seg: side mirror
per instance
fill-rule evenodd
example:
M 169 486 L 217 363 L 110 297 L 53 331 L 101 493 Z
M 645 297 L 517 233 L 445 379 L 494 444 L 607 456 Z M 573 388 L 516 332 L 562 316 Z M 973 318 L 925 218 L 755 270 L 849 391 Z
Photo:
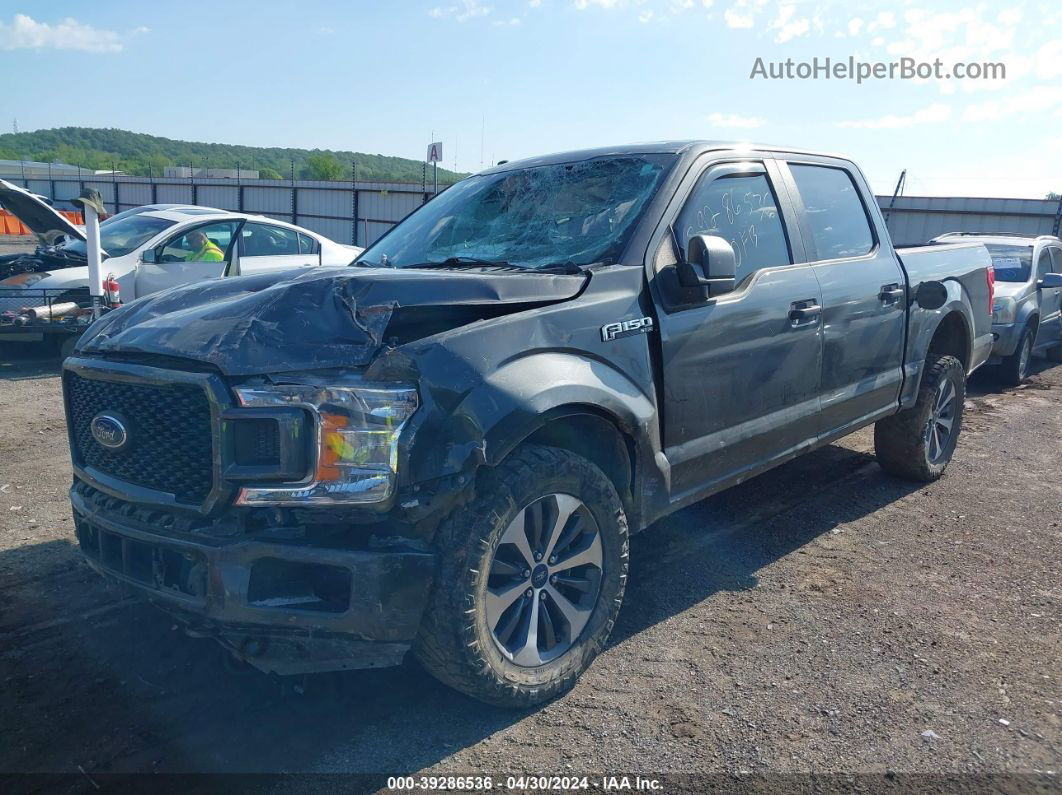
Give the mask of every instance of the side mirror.
M 690 288 L 699 287 L 705 291 L 705 297 L 714 297 L 734 290 L 736 285 L 736 254 L 730 243 L 722 237 L 707 235 L 697 235 L 689 239 L 686 251 L 686 260 L 677 266 L 678 281 L 684 287 Z
M 155 263 L 157 262 L 155 249 L 146 249 L 141 255 L 141 261 L 145 263 Z
M 920 283 L 915 293 L 914 300 L 920 307 L 929 310 L 937 310 L 944 306 L 948 299 L 947 287 L 942 283 L 938 281 L 925 281 Z
M 1056 273 L 1047 273 L 1037 284 L 1038 288 L 1062 288 L 1062 274 Z

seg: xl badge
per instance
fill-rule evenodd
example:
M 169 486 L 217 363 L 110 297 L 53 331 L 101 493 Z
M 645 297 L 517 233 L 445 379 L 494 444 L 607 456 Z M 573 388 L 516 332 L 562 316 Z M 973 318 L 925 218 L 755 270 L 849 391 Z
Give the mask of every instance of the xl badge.
M 91 434 L 96 442 L 108 450 L 117 451 L 122 449 L 127 445 L 129 438 L 126 426 L 120 418 L 114 414 L 106 413 L 99 413 L 91 420 L 90 427 Z
M 601 335 L 603 341 L 609 341 L 630 336 L 637 334 L 648 333 L 653 330 L 653 320 L 651 316 L 611 323 L 605 325 L 601 327 Z

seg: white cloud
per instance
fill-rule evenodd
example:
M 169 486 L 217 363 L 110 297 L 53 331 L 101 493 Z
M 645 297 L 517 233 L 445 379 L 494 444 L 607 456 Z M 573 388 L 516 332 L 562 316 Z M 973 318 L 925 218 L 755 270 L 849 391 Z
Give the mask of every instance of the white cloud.
M 542 0 L 528 0 L 528 5 L 531 7 L 538 7 L 542 4 Z
M 619 0 L 576 0 L 575 7 L 580 10 L 583 10 L 591 6 L 595 6 L 608 9 L 616 7 L 619 3 Z
M 637 20 L 641 23 L 647 23 L 653 19 L 654 13 L 652 9 L 640 13 Z
M 868 129 L 894 129 L 907 128 L 918 125 L 940 123 L 948 120 L 951 116 L 951 106 L 938 103 L 919 110 L 909 115 L 904 116 L 889 114 L 873 119 L 840 121 L 837 125 L 845 128 Z
M 0 22 L 0 50 L 31 49 L 49 49 L 72 50 L 95 53 L 109 53 L 120 52 L 124 47 L 118 32 L 98 29 L 71 18 L 65 18 L 54 24 L 39 22 L 24 14 L 15 14 L 11 23 Z
M 493 20 L 492 25 L 498 27 L 512 27 L 520 25 L 522 21 L 520 17 L 512 17 L 507 19 Z
M 1000 100 L 993 100 L 967 106 L 961 119 L 965 122 L 977 122 L 1011 120 L 1017 115 L 1045 113 L 1056 106 L 1062 106 L 1062 85 L 1041 85 L 1019 94 Z
M 448 6 L 436 6 L 429 10 L 429 16 L 436 18 L 452 18 L 457 22 L 461 23 L 473 18 L 484 16 L 490 13 L 493 8 L 481 4 L 476 0 L 460 0 L 456 4 Z
M 848 35 L 853 36 L 858 36 L 865 24 L 864 19 L 857 17 L 849 20 L 847 27 Z
M 709 115 L 708 120 L 712 127 L 719 128 L 742 129 L 752 129 L 761 127 L 766 123 L 764 119 L 757 117 L 747 117 L 734 114 L 724 114 L 716 112 Z
M 875 18 L 867 25 L 867 31 L 871 33 L 880 30 L 893 28 L 896 24 L 896 18 L 894 13 L 890 12 L 879 12 Z
M 729 28 L 740 29 L 753 27 L 755 17 L 751 14 L 743 14 L 732 8 L 728 8 L 724 13 L 724 19 Z

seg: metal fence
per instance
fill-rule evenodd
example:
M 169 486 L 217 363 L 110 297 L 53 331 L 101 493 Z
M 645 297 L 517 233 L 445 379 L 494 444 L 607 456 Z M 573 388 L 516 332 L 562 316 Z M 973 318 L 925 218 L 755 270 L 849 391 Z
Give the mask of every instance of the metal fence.
M 115 213 L 146 204 L 191 204 L 266 216 L 296 224 L 341 242 L 367 246 L 433 195 L 431 190 L 422 184 L 355 181 L 339 182 L 307 180 L 247 180 L 196 178 L 156 178 L 129 176 L 85 176 L 79 178 L 58 177 L 51 179 L 8 179 L 12 183 L 52 199 L 57 209 L 73 209 L 70 201 L 88 187 L 98 190 L 109 213 Z
M 886 217 L 892 239 L 896 245 L 917 245 L 946 232 L 1009 232 L 1032 235 L 1058 235 L 1062 218 L 1062 200 L 898 196 L 891 208 L 892 196 L 878 196 L 878 203 Z

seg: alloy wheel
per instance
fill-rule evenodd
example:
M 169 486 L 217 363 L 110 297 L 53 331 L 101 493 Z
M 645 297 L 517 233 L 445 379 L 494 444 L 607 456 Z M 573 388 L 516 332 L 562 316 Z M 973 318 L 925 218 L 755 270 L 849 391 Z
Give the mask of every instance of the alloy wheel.
M 572 647 L 591 617 L 599 595 L 603 570 L 603 553 L 599 526 L 586 505 L 573 495 L 555 493 L 541 497 L 519 511 L 502 534 L 492 554 L 484 603 L 486 623 L 499 650 L 510 661 L 523 667 L 537 667 L 558 658 Z
M 930 464 L 935 464 L 944 458 L 948 449 L 955 427 L 958 410 L 955 385 L 949 379 L 943 379 L 940 383 L 927 426 L 926 432 L 927 452 Z

